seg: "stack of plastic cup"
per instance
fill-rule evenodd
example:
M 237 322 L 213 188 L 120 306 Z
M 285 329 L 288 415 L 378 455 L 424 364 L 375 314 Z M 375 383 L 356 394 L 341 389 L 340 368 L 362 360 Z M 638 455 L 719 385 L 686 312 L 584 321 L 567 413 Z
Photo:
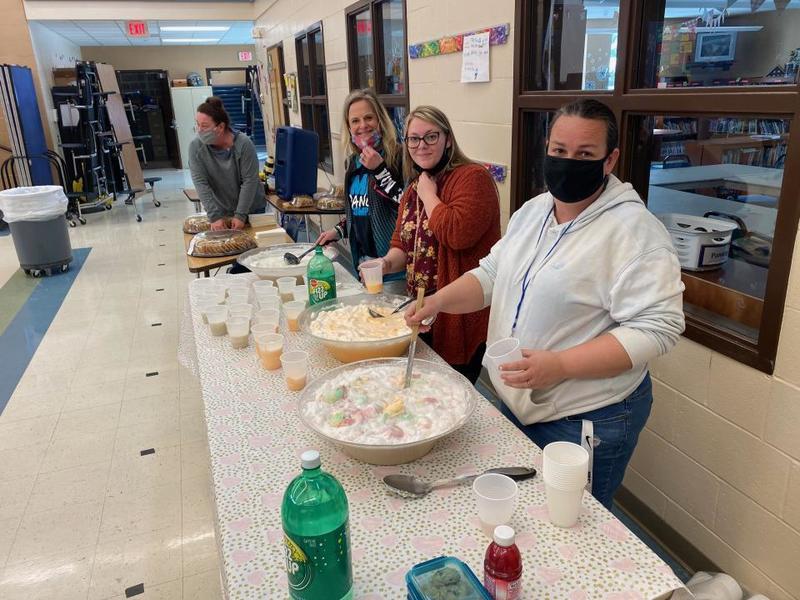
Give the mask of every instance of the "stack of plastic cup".
M 305 309 L 305 302 L 301 301 L 291 301 L 283 304 L 284 313 L 285 313 L 287 321 L 287 326 L 289 331 L 296 332 L 300 330 L 298 320 L 301 314 Z
M 273 328 L 273 333 L 276 332 L 279 326 L 280 317 L 280 313 L 278 309 L 269 308 L 271 309 L 263 309 L 254 314 L 254 324 L 268 326 Z
M 494 473 L 486 473 L 476 478 L 473 482 L 473 491 L 476 498 L 478 514 L 482 530 L 488 537 L 492 537 L 495 527 L 509 523 L 516 507 L 518 495 L 518 487 L 515 481 L 506 475 Z
M 249 318 L 242 316 L 233 316 L 229 315 L 226 324 L 227 331 L 231 345 L 235 349 L 246 348 L 249 344 L 250 322 Z
M 287 387 L 291 391 L 301 391 L 305 386 L 307 381 L 308 369 L 308 353 L 303 351 L 294 351 L 281 354 L 281 362 Z
M 201 314 L 202 320 L 204 324 L 208 324 L 207 315 L 207 310 L 219 305 L 218 304 L 213 297 L 203 297 L 197 301 L 198 310 Z
M 274 283 L 272 280 L 264 279 L 263 280 L 259 280 L 252 283 L 253 292 L 257 295 L 262 290 L 274 287 Z
M 263 367 L 268 370 L 276 370 L 281 368 L 281 356 L 283 351 L 284 341 L 284 336 L 280 334 L 270 333 L 254 334 L 254 339 L 256 347 L 256 352 Z
M 296 277 L 282 277 L 277 279 L 277 284 L 282 302 L 288 302 L 293 300 L 293 292 L 296 285 Z
M 555 525 L 561 527 L 571 527 L 577 523 L 581 508 L 584 490 L 588 480 L 589 453 L 580 445 L 569 442 L 560 441 L 548 444 L 543 451 L 543 466 L 542 471 L 547 500 L 547 504 L 551 522 Z
M 257 289 L 256 294 L 256 298 L 259 304 L 263 308 L 265 308 L 264 303 L 276 301 L 280 302 L 280 298 L 279 296 L 278 289 L 274 287 L 266 287 Z
M 227 333 L 226 322 L 228 315 L 228 307 L 223 305 L 218 305 L 218 306 L 210 308 L 206 311 L 207 319 L 209 325 L 210 331 L 213 336 L 222 336 Z
M 228 304 L 236 304 L 249 303 L 250 295 L 249 287 L 238 285 L 237 286 L 228 288 L 227 297 Z

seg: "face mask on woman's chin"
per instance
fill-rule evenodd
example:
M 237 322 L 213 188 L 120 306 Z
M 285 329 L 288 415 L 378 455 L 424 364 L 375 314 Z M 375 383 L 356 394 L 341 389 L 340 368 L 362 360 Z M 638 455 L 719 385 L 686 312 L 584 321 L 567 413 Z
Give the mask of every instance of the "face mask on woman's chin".
M 213 129 L 209 129 L 207 130 L 202 130 L 197 132 L 197 136 L 203 144 L 211 145 L 217 140 L 217 136 Z
M 413 168 L 419 173 L 426 172 L 431 176 L 435 176 L 445 168 L 449 162 L 452 149 L 450 148 L 445 148 L 445 150 L 437 163 L 432 168 L 424 168 L 420 166 L 415 162 L 413 162 Z

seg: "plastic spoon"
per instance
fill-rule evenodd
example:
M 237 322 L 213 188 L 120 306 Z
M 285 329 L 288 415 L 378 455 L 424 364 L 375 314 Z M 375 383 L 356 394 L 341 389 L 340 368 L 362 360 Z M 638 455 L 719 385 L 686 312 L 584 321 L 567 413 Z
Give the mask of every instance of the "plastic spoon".
M 400 496 L 410 498 L 421 498 L 436 489 L 455 486 L 471 482 L 482 473 L 472 473 L 449 479 L 445 479 L 427 482 L 412 475 L 394 474 L 385 476 L 382 481 L 390 491 Z M 487 470 L 483 473 L 496 473 L 506 475 L 517 481 L 524 480 L 535 476 L 536 472 L 535 468 L 519 467 L 500 467 Z

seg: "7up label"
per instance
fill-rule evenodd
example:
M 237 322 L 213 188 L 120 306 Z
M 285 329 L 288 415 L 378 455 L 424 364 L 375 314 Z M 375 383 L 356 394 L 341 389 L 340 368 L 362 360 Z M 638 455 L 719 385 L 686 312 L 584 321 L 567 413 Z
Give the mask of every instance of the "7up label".
M 300 592 L 308 587 L 312 579 L 313 572 L 307 556 L 300 547 L 292 540 L 288 536 L 284 535 L 286 567 L 290 589 L 294 592 Z
M 317 536 L 295 536 L 294 540 L 284 531 L 285 559 L 290 595 L 293 600 L 336 600 L 351 598 L 352 572 L 347 521 L 340 526 L 325 534 Z
M 316 304 L 323 301 L 332 299 L 336 297 L 336 291 L 333 282 L 326 279 L 318 278 L 309 280 L 309 296 L 310 304 Z

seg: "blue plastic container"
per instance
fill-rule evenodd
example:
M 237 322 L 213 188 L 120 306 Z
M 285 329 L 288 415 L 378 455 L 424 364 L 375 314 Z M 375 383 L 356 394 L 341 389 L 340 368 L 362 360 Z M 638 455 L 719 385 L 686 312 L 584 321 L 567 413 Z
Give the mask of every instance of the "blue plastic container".
M 488 592 L 479 581 L 469 567 L 459 559 L 448 556 L 442 556 L 415 565 L 405 576 L 408 600 L 430 600 L 431 596 L 427 592 L 437 585 L 443 586 L 447 589 L 457 590 L 459 600 L 493 600 Z
M 289 200 L 295 195 L 312 195 L 317 192 L 317 178 L 319 138 L 316 132 L 294 127 L 279 127 L 276 132 L 275 168 L 274 172 L 276 193 L 281 199 Z

